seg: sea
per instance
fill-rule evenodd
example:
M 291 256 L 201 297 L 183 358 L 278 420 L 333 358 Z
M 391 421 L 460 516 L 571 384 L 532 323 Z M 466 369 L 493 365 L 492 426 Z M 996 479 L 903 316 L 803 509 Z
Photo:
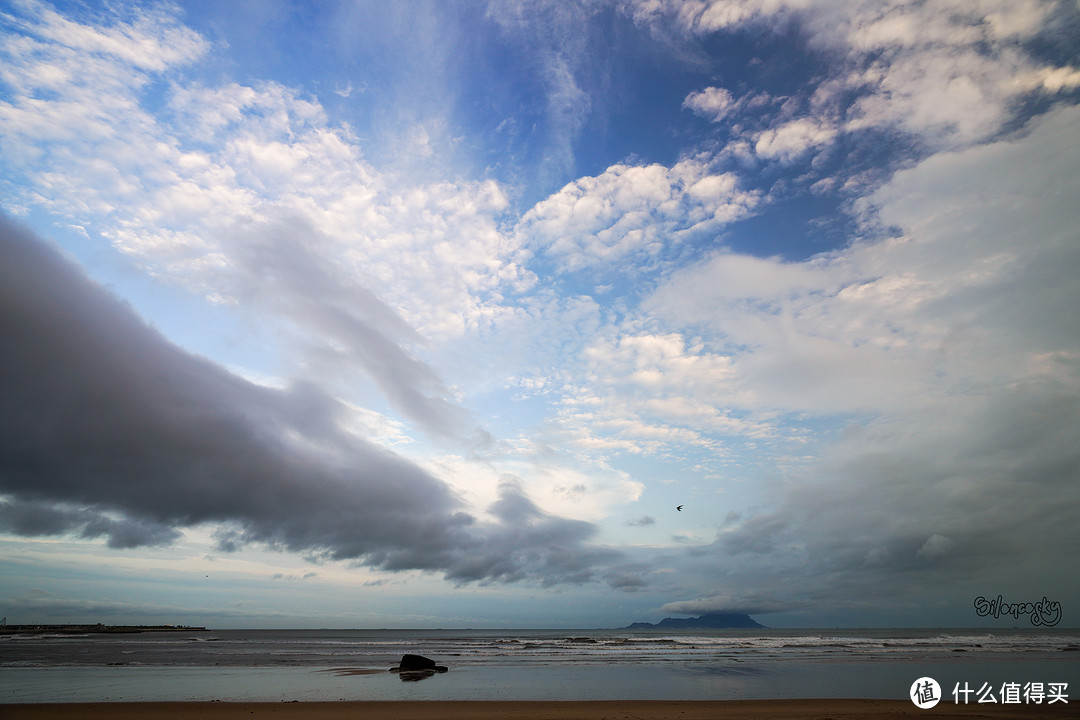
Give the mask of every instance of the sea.
M 986 702 L 1080 702 L 1080 630 L 1049 629 L 695 630 L 373 630 L 187 630 L 130 634 L 28 634 L 0 636 L 0 704 L 108 701 L 215 701 L 499 700 L 713 700 L 788 698 L 908 698 L 917 681 L 933 678 L 944 701 Z M 447 668 L 446 672 L 410 676 L 390 671 L 406 653 L 420 654 Z

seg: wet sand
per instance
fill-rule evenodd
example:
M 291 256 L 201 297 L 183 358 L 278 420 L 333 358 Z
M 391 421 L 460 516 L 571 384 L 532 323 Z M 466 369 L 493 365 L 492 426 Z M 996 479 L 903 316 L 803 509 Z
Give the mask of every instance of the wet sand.
M 0 717 L 4 720 L 210 720 L 270 719 L 275 720 L 717 720 L 891 720 L 895 718 L 970 718 L 1020 720 L 1077 717 L 1077 708 L 1071 704 L 1038 705 L 964 704 L 943 703 L 932 709 L 921 710 L 906 700 L 814 699 L 806 700 L 664 701 L 437 701 L 289 702 L 267 703 L 232 702 L 0 704 Z

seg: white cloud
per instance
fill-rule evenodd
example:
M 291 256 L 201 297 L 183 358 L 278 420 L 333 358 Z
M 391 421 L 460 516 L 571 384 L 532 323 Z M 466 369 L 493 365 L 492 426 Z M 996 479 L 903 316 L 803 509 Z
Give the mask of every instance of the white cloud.
M 595 265 L 609 265 L 632 257 L 646 263 L 660 256 L 666 246 L 693 232 L 717 229 L 748 214 L 758 201 L 756 193 L 740 189 L 736 176 L 730 173 L 715 174 L 706 164 L 693 160 L 684 160 L 669 168 L 656 164 L 645 166 L 614 165 L 598 176 L 579 179 L 538 204 L 523 216 L 515 232 L 523 244 L 535 247 L 559 259 L 565 269 L 573 270 Z
M 592 362 L 596 374 L 608 376 L 607 382 L 630 385 L 639 388 L 672 388 L 695 395 L 694 390 L 725 386 L 731 375 L 730 358 L 702 351 L 700 346 L 688 348 L 682 336 L 673 333 L 663 335 L 643 334 L 623 336 L 616 342 L 600 341 L 586 349 L 586 355 Z
M 581 521 L 597 522 L 611 515 L 614 510 L 640 499 L 645 486 L 628 474 L 586 454 L 564 453 L 540 442 L 531 435 L 504 440 L 483 455 L 473 454 L 466 456 L 447 454 L 434 456 L 426 461 L 425 467 L 436 476 L 444 480 L 467 505 L 480 516 L 488 515 L 499 498 L 499 485 L 508 476 L 527 490 L 529 498 L 544 512 Z
M 562 441 L 580 449 L 603 455 L 614 452 L 635 455 L 681 456 L 704 449 L 718 457 L 725 454 L 727 445 L 734 438 L 768 439 L 776 432 L 768 421 L 744 416 L 741 410 L 751 404 L 736 383 L 736 372 L 730 357 L 709 351 L 699 344 L 691 345 L 678 333 L 656 334 L 609 329 L 613 336 L 596 339 L 583 349 L 579 371 L 573 375 L 578 383 L 562 387 L 555 431 Z
M 1035 92 L 1054 93 L 1077 86 L 1078 69 L 1048 65 L 1027 53 L 1022 45 L 1037 39 L 1063 4 L 1054 0 L 983 0 L 975 3 L 960 0 L 926 3 L 897 0 L 836 3 L 819 0 L 705 0 L 683 3 L 641 0 L 626 7 L 638 23 L 658 29 L 672 24 L 695 36 L 734 31 L 755 24 L 784 29 L 794 21 L 802 26 L 811 46 L 839 64 L 838 71 L 818 87 L 818 100 L 845 107 L 846 121 L 835 130 L 855 131 L 867 128 L 897 128 L 921 137 L 934 148 L 963 147 L 995 135 L 1013 115 L 1018 99 Z M 827 113 L 787 126 L 788 137 L 776 147 L 808 147 L 828 141 L 835 132 L 825 129 L 835 118 Z M 688 96 L 687 104 L 707 115 L 715 87 Z M 768 151 L 783 128 L 773 128 L 762 135 L 766 157 L 791 155 Z M 718 112 L 731 113 L 731 102 L 718 93 L 716 99 Z
M 646 306 L 672 322 L 701 329 L 706 339 L 732 351 L 733 386 L 751 389 L 757 402 L 769 407 L 837 412 L 895 408 L 981 383 L 1008 383 L 1022 376 L 1030 355 L 1072 349 L 1074 337 L 1063 321 L 1068 315 L 1059 288 L 1069 286 L 1071 231 L 1079 219 L 1065 190 L 1077 159 L 1060 148 L 1076 146 L 1077 112 L 1062 110 L 1032 122 L 1031 136 L 955 154 L 941 154 L 897 175 L 892 182 L 869 198 L 864 208 L 881 208 L 877 220 L 905 231 L 899 238 L 853 244 L 850 248 L 796 263 L 722 253 L 672 275 Z
M 267 311 L 302 364 L 332 382 L 364 367 L 400 411 L 416 419 L 419 410 L 403 383 L 420 381 L 419 399 L 450 409 L 452 391 L 406 347 L 393 350 L 399 359 L 387 366 L 364 351 L 365 362 L 348 353 L 373 346 L 370 334 L 360 342 L 359 326 L 415 347 L 422 337 L 451 341 L 502 316 L 501 291 L 530 284 L 530 276 L 514 260 L 515 244 L 497 228 L 497 219 L 509 201 L 494 181 L 408 185 L 393 181 L 365 161 L 347 128 L 329 126 L 319 102 L 278 84 L 206 86 L 186 83 L 181 75 L 172 73 L 167 116 L 155 117 L 143 108 L 141 92 L 150 71 L 164 70 L 191 59 L 201 46 L 197 36 L 155 16 L 121 32 L 141 52 L 101 51 L 108 32 L 64 21 L 60 30 L 40 33 L 44 39 L 9 44 L 6 81 L 16 77 L 9 102 L 0 103 L 0 134 L 13 172 L 24 172 L 30 198 L 108 238 L 158 277 L 186 285 L 215 302 L 241 303 Z M 55 16 L 45 12 L 33 29 L 50 28 Z
M 925 137 L 937 146 L 962 147 L 995 134 L 1012 115 L 1014 102 L 1023 94 L 1042 89 L 1055 92 L 1053 77 L 1067 84 L 1071 69 L 1047 67 L 1019 49 L 1018 43 L 1033 40 L 1044 29 L 1058 2 L 1013 2 L 990 0 L 978 3 L 959 2 L 913 3 L 850 3 L 839 8 L 813 7 L 804 15 L 817 44 L 846 49 L 854 72 L 847 79 L 848 88 L 861 89 L 863 96 L 855 103 L 849 128 L 891 125 Z
M 642 23 L 673 22 L 685 30 L 697 33 L 710 33 L 778 16 L 811 4 L 809 0 L 639 0 L 628 4 L 635 19 Z
M 93 27 L 69 20 L 45 5 L 32 1 L 23 4 L 22 8 L 31 18 L 12 17 L 16 25 L 43 39 L 91 56 L 111 56 L 136 69 L 156 72 L 176 64 L 189 62 L 201 56 L 209 44 L 193 30 L 176 24 L 168 14 L 148 9 L 135 9 L 133 21 L 116 23 L 110 27 Z
M 732 110 L 735 104 L 733 97 L 728 90 L 716 87 L 707 87 L 703 91 L 690 93 L 683 102 L 683 107 L 687 108 L 699 115 L 708 119 L 712 122 L 719 122 Z
M 790 609 L 791 605 L 790 601 L 786 601 L 752 595 L 734 593 L 707 597 L 684 601 L 678 601 L 665 604 L 659 609 L 663 612 L 686 615 L 700 615 L 710 613 L 725 613 L 758 614 Z
M 315 101 L 302 98 L 296 92 L 276 83 L 265 82 L 253 87 L 231 83 L 213 89 L 197 84 L 173 86 L 168 103 L 175 116 L 175 127 L 173 132 L 188 140 L 205 141 L 227 141 L 238 132 L 253 142 L 267 142 L 283 138 L 290 139 L 300 132 L 325 124 L 326 118 L 321 106 Z
M 1047 67 L 1035 71 L 1034 84 L 1029 79 L 1028 84 L 1040 85 L 1050 92 L 1074 89 L 1080 86 L 1080 70 L 1070 67 L 1051 68 Z
M 926 542 L 916 553 L 917 557 L 933 560 L 947 555 L 956 547 L 956 543 L 951 538 L 941 535 L 935 533 L 928 538 Z
M 780 126 L 763 131 L 757 135 L 754 146 L 757 155 L 769 159 L 776 159 L 782 162 L 791 162 L 809 150 L 831 142 L 837 133 L 836 129 L 824 123 L 808 118 L 799 118 Z

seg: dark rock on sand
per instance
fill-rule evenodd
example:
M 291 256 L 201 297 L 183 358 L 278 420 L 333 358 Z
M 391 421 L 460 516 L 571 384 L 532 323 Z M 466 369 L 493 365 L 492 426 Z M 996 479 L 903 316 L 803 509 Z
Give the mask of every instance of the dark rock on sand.
M 402 681 L 416 681 L 430 677 L 437 673 L 448 672 L 448 667 L 437 665 L 434 660 L 423 656 L 412 654 L 404 654 L 398 667 L 390 668 L 390 672 L 398 673 Z
M 423 656 L 412 654 L 404 654 L 400 662 L 398 668 L 399 671 L 413 671 L 433 669 L 436 665 L 435 661 L 429 658 Z

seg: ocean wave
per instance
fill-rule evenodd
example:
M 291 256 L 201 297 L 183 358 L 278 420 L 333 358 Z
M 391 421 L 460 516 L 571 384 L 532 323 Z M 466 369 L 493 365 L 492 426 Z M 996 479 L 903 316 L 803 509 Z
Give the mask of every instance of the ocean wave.
M 788 660 L 807 662 L 917 660 L 949 660 L 963 657 L 1047 657 L 1080 650 L 1080 632 L 1058 631 L 1053 634 L 996 632 L 886 631 L 744 631 L 683 634 L 623 631 L 576 632 L 542 631 L 400 631 L 221 631 L 191 637 L 141 635 L 64 637 L 28 636 L 5 640 L 0 664 L 6 667 L 103 666 L 122 661 L 148 666 L 319 667 L 389 667 L 405 652 L 414 652 L 436 658 L 453 658 L 457 665 L 483 664 L 528 665 L 575 663 L 757 663 Z

